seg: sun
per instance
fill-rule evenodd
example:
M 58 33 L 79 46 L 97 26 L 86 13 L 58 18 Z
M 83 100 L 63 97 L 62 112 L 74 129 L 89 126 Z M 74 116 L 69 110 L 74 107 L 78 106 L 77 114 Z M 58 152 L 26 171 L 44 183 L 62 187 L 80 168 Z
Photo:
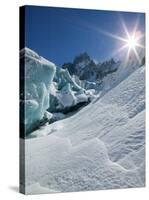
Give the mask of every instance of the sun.
M 124 20 L 121 17 L 121 24 L 123 28 L 125 36 L 121 37 L 120 35 L 113 34 L 109 32 L 101 30 L 98 31 L 102 32 L 105 35 L 114 39 L 118 40 L 120 43 L 121 47 L 112 52 L 112 56 L 117 56 L 115 55 L 120 54 L 120 52 L 125 50 L 126 52 L 126 58 L 125 60 L 127 64 L 129 57 L 130 59 L 133 52 L 135 56 L 139 63 L 141 63 L 141 58 L 140 58 L 138 49 L 141 48 L 145 49 L 145 47 L 142 43 L 145 43 L 142 41 L 141 43 L 142 38 L 144 38 L 145 35 L 138 29 L 139 19 L 139 18 L 137 19 L 135 25 L 134 23 L 134 27 L 131 27 L 132 31 L 130 33 L 126 25 Z
M 129 36 L 128 41 L 127 39 L 126 43 L 129 49 L 135 49 L 137 46 L 137 36 L 136 38 L 133 34 L 132 36 Z
M 144 31 L 143 34 L 140 29 L 139 31 L 140 15 L 138 15 L 134 24 L 135 25 L 128 28 L 125 23 L 125 22 L 121 15 L 120 18 L 120 22 L 121 20 L 120 26 L 120 30 L 124 31 L 123 32 L 123 36 L 122 36 L 118 34 L 114 34 L 110 32 L 104 30 L 99 27 L 98 28 L 93 26 L 90 28 L 92 28 L 99 33 L 116 40 L 119 41 L 118 46 L 120 46 L 121 47 L 117 48 L 112 52 L 111 51 L 111 56 L 114 57 L 118 54 L 122 53 L 121 55 L 124 56 L 126 55 L 126 57 L 124 60 L 126 64 L 132 56 L 134 54 L 138 62 L 141 63 L 141 56 L 139 48 L 145 49 L 144 42 L 145 44 L 145 38 L 144 40 L 145 35 Z M 121 29 L 121 25 L 122 27 L 124 29 Z M 124 51 L 124 55 L 122 52 L 122 51 Z M 130 30 L 132 31 L 129 31 Z
M 129 49 L 127 51 L 126 59 L 126 63 L 127 63 L 129 59 L 132 52 L 135 54 L 136 58 L 137 59 L 139 63 L 141 63 L 141 59 L 138 53 L 138 48 L 143 48 L 143 49 L 145 48 L 141 43 L 140 41 L 143 36 L 144 38 L 144 36 L 141 32 L 136 29 L 138 27 L 135 27 L 134 31 L 131 33 L 129 33 L 127 28 L 125 27 L 127 26 L 124 26 L 125 32 L 127 36 L 126 38 L 119 38 L 119 40 L 121 40 L 124 44 L 119 50 L 118 48 L 118 52 L 119 52 L 125 49 Z
M 144 45 L 141 44 L 141 40 L 144 36 L 144 33 L 143 35 L 139 29 L 138 31 L 138 23 L 140 22 L 136 21 L 136 24 L 135 24 L 132 32 L 129 32 L 127 27 L 126 26 L 125 22 L 122 19 L 122 25 L 124 29 L 124 31 L 126 35 L 126 37 L 114 36 L 114 38 L 124 43 L 123 44 L 116 52 L 119 53 L 124 50 L 126 49 L 127 50 L 126 59 L 126 63 L 127 63 L 129 59 L 132 52 L 135 54 L 136 58 L 137 59 L 139 63 L 141 63 L 141 59 L 138 53 L 138 48 L 143 48 L 143 49 L 145 48 Z

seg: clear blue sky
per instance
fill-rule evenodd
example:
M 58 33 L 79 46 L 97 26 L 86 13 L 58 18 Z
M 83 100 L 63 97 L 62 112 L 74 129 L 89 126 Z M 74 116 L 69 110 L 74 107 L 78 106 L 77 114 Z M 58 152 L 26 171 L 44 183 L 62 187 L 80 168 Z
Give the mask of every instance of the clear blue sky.
M 144 32 L 145 30 L 144 24 L 145 18 L 144 14 L 139 13 L 118 12 L 93 10 L 79 9 L 51 8 L 53 7 L 50 7 L 26 6 L 26 12 L 25 16 L 26 18 L 25 45 L 30 48 L 34 50 L 42 56 L 50 60 L 56 64 L 61 65 L 65 62 L 72 61 L 75 56 L 83 52 L 87 52 L 91 57 L 97 61 L 102 61 L 107 59 L 111 57 L 111 53 L 120 47 L 120 41 L 117 40 L 104 34 L 104 31 L 124 37 L 126 37 L 124 30 L 122 26 L 121 19 L 123 19 L 130 33 L 139 17 L 138 31 Z

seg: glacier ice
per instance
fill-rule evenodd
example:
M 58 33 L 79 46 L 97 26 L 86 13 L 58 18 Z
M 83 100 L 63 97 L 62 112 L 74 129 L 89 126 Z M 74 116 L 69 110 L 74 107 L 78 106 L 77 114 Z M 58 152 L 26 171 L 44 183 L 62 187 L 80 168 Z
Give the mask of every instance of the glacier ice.
M 67 69 L 62 69 L 57 67 L 53 82 L 51 85 L 50 94 L 50 106 L 48 109 L 49 112 L 65 112 L 74 106 L 75 106 L 80 103 L 84 103 L 89 102 L 89 98 L 93 95 L 89 93 L 82 87 L 72 78 Z
M 44 116 L 45 111 L 48 109 L 49 105 L 49 96 L 50 86 L 52 82 L 56 69 L 56 68 L 55 64 L 54 64 L 40 56 L 36 53 L 28 48 L 25 48 L 20 51 L 21 66 L 21 70 L 25 72 L 24 73 L 21 78 L 24 79 L 24 87 L 20 94 L 24 97 L 21 100 L 22 106 L 23 104 L 25 111 L 24 109 L 25 114 L 22 118 L 23 122 L 21 123 L 25 123 L 25 127 L 26 131 L 27 132 L 33 129 L 39 122 Z
M 77 84 L 75 80 L 72 78 L 67 69 L 62 69 L 58 67 L 53 63 L 45 59 L 32 50 L 26 47 L 20 51 L 21 68 L 24 73 L 21 77 L 25 83 L 24 87 L 21 92 L 21 105 L 25 110 L 25 114 L 23 113 L 21 114 L 25 116 L 21 116 L 22 122 L 20 123 L 25 123 L 25 130 L 27 134 L 42 125 L 47 121 L 51 121 L 52 122 L 56 120 L 62 118 L 55 114 L 52 115 L 51 113 L 65 112 L 64 113 L 68 112 L 75 106 L 80 106 L 84 103 L 88 103 L 93 96 L 92 92 L 87 92 L 84 88 Z

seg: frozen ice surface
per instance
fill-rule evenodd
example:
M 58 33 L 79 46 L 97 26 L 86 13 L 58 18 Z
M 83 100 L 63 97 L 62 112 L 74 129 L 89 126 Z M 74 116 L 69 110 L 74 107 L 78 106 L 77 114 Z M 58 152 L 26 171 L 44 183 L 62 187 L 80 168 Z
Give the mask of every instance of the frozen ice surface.
M 49 100 L 50 86 L 52 82 L 55 72 L 56 68 L 55 64 L 54 64 L 40 56 L 36 53 L 28 48 L 25 48 L 20 51 L 21 66 L 22 70 L 25 69 L 24 72 L 23 77 L 20 77 L 25 79 L 24 92 L 24 98 L 21 100 L 24 105 L 25 109 L 25 125 L 26 131 L 27 131 L 33 128 L 32 127 L 42 119 L 46 110 L 48 109 L 49 105 Z
M 51 112 L 65 112 L 67 108 L 68 109 L 78 104 L 79 103 L 83 102 L 85 103 L 89 101 L 89 98 L 93 96 L 93 94 L 91 93 L 86 93 L 85 89 L 84 89 L 76 83 L 76 81 L 72 78 L 67 69 L 62 69 L 57 67 L 57 68 L 53 83 L 51 84 L 50 95 L 50 106 L 48 110 Z

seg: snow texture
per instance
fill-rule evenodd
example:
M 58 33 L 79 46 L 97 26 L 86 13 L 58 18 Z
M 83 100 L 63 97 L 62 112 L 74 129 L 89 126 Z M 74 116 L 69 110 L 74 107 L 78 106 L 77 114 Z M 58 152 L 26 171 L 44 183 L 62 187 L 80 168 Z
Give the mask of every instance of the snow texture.
M 102 95 L 71 117 L 61 120 L 49 125 L 46 125 L 40 129 L 35 131 L 31 135 L 35 138 L 25 139 L 25 147 L 26 191 L 27 194 L 33 193 L 50 192 L 64 192 L 88 190 L 92 190 L 137 187 L 143 187 L 145 184 L 145 129 L 145 67 L 136 67 L 133 71 L 130 63 L 121 74 L 115 84 L 114 84 Z M 32 103 L 34 108 L 36 108 L 36 103 Z M 70 88 L 67 85 L 67 92 Z

